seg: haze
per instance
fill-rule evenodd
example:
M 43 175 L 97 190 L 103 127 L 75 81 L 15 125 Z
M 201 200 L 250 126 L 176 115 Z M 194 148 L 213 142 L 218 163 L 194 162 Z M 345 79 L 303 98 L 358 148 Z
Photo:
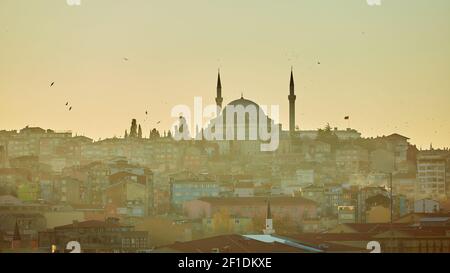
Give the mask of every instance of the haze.
M 297 123 L 301 129 L 316 129 L 328 123 L 341 128 L 348 126 L 345 116 L 350 116 L 349 126 L 362 132 L 365 137 L 397 133 L 410 137 L 412 143 L 425 148 L 432 144 L 436 147 L 448 146 L 450 138 L 450 52 L 450 1 L 384 0 L 381 6 L 371 7 L 363 0 L 330 1 L 322 0 L 300 1 L 231 0 L 155 1 L 83 0 L 80 7 L 69 7 L 64 0 L 0 0 L 0 129 L 20 129 L 27 125 L 60 130 L 68 130 L 97 139 L 122 135 L 132 118 L 137 118 L 147 136 L 151 128 L 168 129 L 175 119 L 170 116 L 171 107 L 180 104 L 193 105 L 194 96 L 202 96 L 205 103 L 214 103 L 217 69 L 221 68 L 224 104 L 241 96 L 266 105 L 279 104 L 282 127 L 288 128 L 288 94 L 290 66 L 294 67 L 297 97 Z M 67 112 L 66 101 L 71 103 L 73 110 Z M 149 118 L 145 121 L 145 111 L 149 111 Z

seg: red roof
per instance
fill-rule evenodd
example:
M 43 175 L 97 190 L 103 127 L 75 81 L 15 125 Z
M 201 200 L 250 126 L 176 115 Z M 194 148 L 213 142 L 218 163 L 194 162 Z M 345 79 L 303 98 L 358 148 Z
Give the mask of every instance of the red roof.
M 369 241 L 378 233 L 301 233 L 303 234 L 290 235 L 288 236 L 294 239 L 302 240 L 303 239 L 307 240 L 311 239 L 314 240 L 318 240 L 328 242 L 351 241 Z
M 450 227 L 425 227 L 421 226 L 423 227 L 412 227 L 408 229 L 407 229 L 388 231 L 381 233 L 375 236 L 375 238 L 388 238 L 393 236 L 398 237 L 410 237 L 414 238 L 433 237 L 448 237 L 447 235 L 449 231 L 450 233 Z M 403 236 L 399 236 L 399 234 L 403 234 Z
M 409 213 L 403 216 L 396 220 L 398 222 L 405 219 L 416 216 L 420 218 L 431 218 L 446 217 L 450 217 L 450 212 L 448 211 L 440 211 L 442 212 L 430 213 L 421 213 L 415 212 Z M 442 204 L 441 205 L 442 207 Z
M 291 246 L 275 242 L 276 243 L 267 243 L 252 239 L 239 235 L 224 235 L 186 242 L 177 242 L 173 244 L 161 247 L 160 249 L 170 249 L 178 252 L 189 253 L 209 253 L 217 251 L 223 253 L 303 253 L 307 251 Z
M 104 228 L 121 227 L 122 225 L 115 223 L 108 222 L 95 220 L 88 220 L 90 221 L 86 221 L 60 226 L 54 228 L 57 229 L 64 229 L 83 228 Z
M 450 200 L 444 200 L 446 201 L 441 201 L 440 204 L 440 209 L 448 213 L 450 213 Z
M 25 177 L 29 180 L 31 180 L 31 173 L 29 170 L 18 168 L 1 168 L 0 171 L 0 175 L 20 175 Z
M 408 226 L 411 224 L 403 223 L 393 223 L 392 225 L 389 223 L 366 223 L 362 224 L 358 223 L 347 223 L 346 226 L 360 233 L 378 233 L 383 232 L 390 229 L 391 227 L 395 229 L 403 228 Z

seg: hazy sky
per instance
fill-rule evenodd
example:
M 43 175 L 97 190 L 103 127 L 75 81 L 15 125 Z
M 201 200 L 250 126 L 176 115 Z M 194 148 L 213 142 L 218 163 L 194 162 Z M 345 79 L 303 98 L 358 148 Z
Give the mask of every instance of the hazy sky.
M 347 127 L 344 116 L 351 115 L 350 126 L 362 132 L 364 136 L 375 136 L 397 132 L 411 138 L 411 142 L 425 148 L 432 142 L 435 147 L 450 146 L 450 0 L 383 0 L 381 6 L 371 7 L 363 0 L 163 0 L 82 0 L 82 6 L 69 7 L 65 0 L 0 0 L 0 129 L 18 129 L 27 125 L 60 130 L 69 130 L 95 138 L 123 135 L 133 117 L 142 123 L 146 135 L 152 127 L 167 129 L 174 122 L 169 111 L 177 104 L 193 105 L 194 96 L 202 96 L 205 103 L 214 103 L 217 68 L 221 67 L 224 103 L 239 98 L 241 93 L 260 104 L 280 104 L 280 116 L 284 129 L 288 128 L 288 93 L 290 65 L 294 66 L 297 97 L 297 123 L 303 129 L 315 129 L 329 122 L 332 126 Z M 68 100 L 74 111 L 68 112 L 65 105 Z M 146 109 L 151 117 L 144 122 Z M 54 80 L 55 86 L 49 87 Z

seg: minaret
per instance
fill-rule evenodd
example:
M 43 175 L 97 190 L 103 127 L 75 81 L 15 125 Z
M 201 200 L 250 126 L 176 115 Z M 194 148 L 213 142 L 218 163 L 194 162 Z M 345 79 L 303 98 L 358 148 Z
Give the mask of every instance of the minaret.
M 270 205 L 270 201 L 268 199 L 267 212 L 265 223 L 265 228 L 263 231 L 264 234 L 266 235 L 270 235 L 275 233 L 275 231 L 273 228 L 273 223 L 271 211 Z
M 295 130 L 295 100 L 296 102 L 295 87 L 293 74 L 293 70 L 291 67 L 290 84 L 290 93 L 288 97 L 289 101 L 289 131 L 291 136 L 294 134 Z
M 20 246 L 21 238 L 18 224 L 17 220 L 16 220 L 14 232 L 13 237 L 11 244 L 11 248 L 14 249 L 20 248 Z
M 223 99 L 222 96 L 222 88 L 220 74 L 220 69 L 218 72 L 217 86 L 216 95 L 216 99 L 215 99 L 217 107 L 219 108 L 217 115 L 219 115 L 222 108 Z

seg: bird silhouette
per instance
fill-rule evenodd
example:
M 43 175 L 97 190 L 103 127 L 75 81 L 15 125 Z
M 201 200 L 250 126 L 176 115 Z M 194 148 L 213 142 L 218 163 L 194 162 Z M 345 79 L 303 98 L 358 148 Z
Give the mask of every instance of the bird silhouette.
M 50 87 L 54 86 L 55 82 L 52 82 L 50 86 Z
M 161 122 L 162 121 L 158 121 L 157 124 L 160 124 Z
M 67 103 L 64 105 L 68 106 L 69 102 L 65 102 Z
M 70 112 L 72 109 L 72 107 L 70 107 L 69 110 Z

